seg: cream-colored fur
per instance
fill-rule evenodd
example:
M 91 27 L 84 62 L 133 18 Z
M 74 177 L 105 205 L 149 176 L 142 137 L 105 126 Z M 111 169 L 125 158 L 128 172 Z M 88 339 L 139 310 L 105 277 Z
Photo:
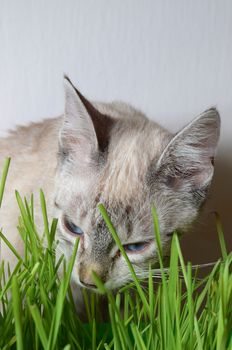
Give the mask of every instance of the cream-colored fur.
M 11 157 L 11 162 L 6 184 L 3 202 L 0 212 L 0 223 L 3 233 L 14 246 L 23 254 L 22 246 L 20 236 L 17 230 L 19 211 L 15 196 L 15 190 L 18 190 L 21 195 L 30 198 L 32 192 L 35 196 L 35 206 L 36 220 L 41 228 L 41 217 L 39 207 L 39 189 L 41 188 L 45 191 L 48 204 L 48 211 L 51 218 L 52 206 L 52 201 L 56 163 L 56 156 L 58 148 L 57 139 L 58 131 L 61 124 L 61 117 L 56 119 L 46 120 L 41 123 L 32 124 L 26 127 L 20 127 L 10 133 L 8 137 L 0 139 L 0 164 L 1 170 L 6 157 Z M 15 259 L 5 244 L 1 242 L 1 258 L 14 263 Z
M 19 212 L 14 193 L 15 189 L 28 198 L 34 192 L 36 220 L 40 234 L 44 233 L 38 196 L 40 187 L 45 192 L 49 217 L 57 216 L 59 220 L 57 234 L 59 240 L 58 253 L 64 253 L 69 260 L 76 238 L 65 225 L 66 219 L 82 229 L 76 262 L 73 272 L 73 280 L 81 285 L 89 286 L 93 284 L 91 277 L 92 270 L 96 270 L 108 288 L 117 288 L 131 279 L 127 265 L 109 233 L 97 207 L 99 201 L 104 204 L 133 265 L 139 276 L 145 276 L 148 271 L 148 262 L 155 262 L 157 258 L 151 214 L 151 206 L 155 205 L 159 218 L 161 237 L 164 248 L 169 249 L 170 233 L 177 229 L 184 232 L 196 217 L 205 199 L 213 174 L 213 159 L 219 136 L 220 118 L 215 108 L 206 111 L 174 136 L 156 123 L 149 120 L 139 111 L 126 104 L 118 102 L 110 103 L 90 103 L 78 92 L 69 80 L 65 78 L 65 112 L 63 116 L 16 129 L 7 137 L 0 140 L 0 167 L 6 157 L 11 157 L 11 164 L 2 207 L 0 211 L 0 226 L 8 239 L 23 256 L 23 248 L 17 228 L 17 220 Z M 9 261 L 13 267 L 16 260 L 2 241 L 1 246 L 1 259 Z M 130 245 L 146 242 L 145 249 L 130 251 Z

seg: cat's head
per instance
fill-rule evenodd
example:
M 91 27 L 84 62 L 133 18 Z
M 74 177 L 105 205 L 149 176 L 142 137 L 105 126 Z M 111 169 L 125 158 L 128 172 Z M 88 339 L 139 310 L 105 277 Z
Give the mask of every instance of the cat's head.
M 64 122 L 60 131 L 58 164 L 56 181 L 55 202 L 59 219 L 58 237 L 60 241 L 59 248 L 70 258 L 76 238 L 80 238 L 76 262 L 73 272 L 73 278 L 83 286 L 95 288 L 91 273 L 94 271 L 100 276 L 106 287 L 114 289 L 123 285 L 131 279 L 129 270 L 106 226 L 97 206 L 99 202 L 103 203 L 132 264 L 139 277 L 147 276 L 149 262 L 156 263 L 157 257 L 151 213 L 151 206 L 155 206 L 158 215 L 163 248 L 168 250 L 171 234 L 174 230 L 185 231 L 197 217 L 199 210 L 204 202 L 213 176 L 215 150 L 219 139 L 220 119 L 217 110 L 213 108 L 204 112 L 174 136 L 129 106 L 120 103 L 106 104 L 92 104 L 82 96 L 66 77 L 65 82 L 65 111 Z

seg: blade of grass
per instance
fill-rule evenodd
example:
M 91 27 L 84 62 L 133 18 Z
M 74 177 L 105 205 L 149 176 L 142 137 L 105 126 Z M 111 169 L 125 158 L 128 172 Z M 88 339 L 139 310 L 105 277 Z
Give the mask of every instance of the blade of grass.
M 144 342 L 140 332 L 137 327 L 133 322 L 131 325 L 131 329 L 133 334 L 136 346 L 137 349 L 140 350 L 147 350 L 147 348 Z
M 219 215 L 216 211 L 215 214 L 216 224 L 218 236 L 220 244 L 223 260 L 225 260 L 227 256 L 227 251 L 224 237 L 222 225 Z
M 0 229 L 0 237 L 12 252 L 23 265 L 24 263 L 24 261 L 23 260 L 17 251 L 13 246 L 8 240 L 2 232 Z
M 47 212 L 47 210 L 45 198 L 43 191 L 40 188 L 40 202 L 42 213 L 44 225 L 44 229 L 47 239 L 49 249 L 51 249 L 51 245 L 52 243 L 50 235 L 48 219 Z
M 37 241 L 39 241 L 39 237 L 38 234 L 32 224 L 29 217 L 28 216 L 22 200 L 21 197 L 17 191 L 15 191 L 15 193 L 18 204 L 23 220 L 25 226 L 27 230 L 29 237 L 30 240 L 32 253 L 33 263 L 37 262 L 39 259 L 39 253 L 37 247 Z
M 71 259 L 70 260 L 65 278 L 62 280 L 58 293 L 55 310 L 53 317 L 51 328 L 49 335 L 49 337 L 46 349 L 49 350 L 53 350 L 55 347 L 56 342 L 60 325 L 61 318 L 62 316 L 63 306 L 70 280 L 72 271 L 74 264 L 77 252 L 79 242 L 78 238 L 75 243 Z
M 7 176 L 10 164 L 11 159 L 10 158 L 6 158 L 4 162 L 2 173 L 0 184 L 0 208 L 1 208 L 3 197 L 6 181 Z
M 23 324 L 22 317 L 22 308 L 20 295 L 18 282 L 17 281 L 17 277 L 14 275 L 12 278 L 12 300 L 14 316 L 15 326 L 16 338 L 17 350 L 23 350 L 24 348 L 23 339 L 22 322 Z
M 41 318 L 39 310 L 37 306 L 38 305 L 31 305 L 29 304 L 30 311 L 34 321 L 39 337 L 44 349 L 47 347 L 48 340 L 47 337 L 43 324 L 42 318 Z

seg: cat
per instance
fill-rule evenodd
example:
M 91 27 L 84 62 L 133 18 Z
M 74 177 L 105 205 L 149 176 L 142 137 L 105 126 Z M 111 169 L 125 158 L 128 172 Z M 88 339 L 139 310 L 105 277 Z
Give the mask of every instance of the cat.
M 23 195 L 37 194 L 40 187 L 44 190 L 50 219 L 54 216 L 58 218 L 57 238 L 59 238 L 58 253 L 64 253 L 68 260 L 71 256 L 76 238 L 80 238 L 76 261 L 73 271 L 72 279 L 77 285 L 96 291 L 96 286 L 92 278 L 92 270 L 98 274 L 107 288 L 115 289 L 125 284 L 131 280 L 130 272 L 100 214 L 97 203 L 103 203 L 118 233 L 119 237 L 138 276 L 145 276 L 148 271 L 148 262 L 157 262 L 157 255 L 151 213 L 151 205 L 155 206 L 158 215 L 163 248 L 168 251 L 172 232 L 176 230 L 183 232 L 187 231 L 197 216 L 206 199 L 214 171 L 214 159 L 220 132 L 220 119 L 218 111 L 214 108 L 209 108 L 174 135 L 129 105 L 121 102 L 103 103 L 91 103 L 79 91 L 66 76 L 64 80 L 65 98 L 65 111 L 63 116 L 18 128 L 0 141 L 1 167 L 6 156 L 12 157 L 2 208 L 0 212 L 0 224 L 4 233 L 23 256 L 23 246 L 16 228 L 19 214 L 14 193 L 15 188 Z M 10 261 L 11 265 L 15 265 L 15 259 L 5 244 L 1 241 L 1 258 Z M 36 203 L 36 222 L 42 228 L 38 197 Z

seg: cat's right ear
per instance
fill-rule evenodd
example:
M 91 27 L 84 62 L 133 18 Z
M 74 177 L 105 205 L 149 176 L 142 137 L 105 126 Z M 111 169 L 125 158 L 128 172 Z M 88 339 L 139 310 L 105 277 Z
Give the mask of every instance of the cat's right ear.
M 72 83 L 69 78 L 65 76 L 64 79 L 65 101 L 65 105 L 64 122 L 60 131 L 59 145 L 62 158 L 73 157 L 83 163 L 89 163 L 93 157 L 103 151 L 107 148 L 110 127 L 112 123 L 111 118 L 100 113 L 76 88 Z

